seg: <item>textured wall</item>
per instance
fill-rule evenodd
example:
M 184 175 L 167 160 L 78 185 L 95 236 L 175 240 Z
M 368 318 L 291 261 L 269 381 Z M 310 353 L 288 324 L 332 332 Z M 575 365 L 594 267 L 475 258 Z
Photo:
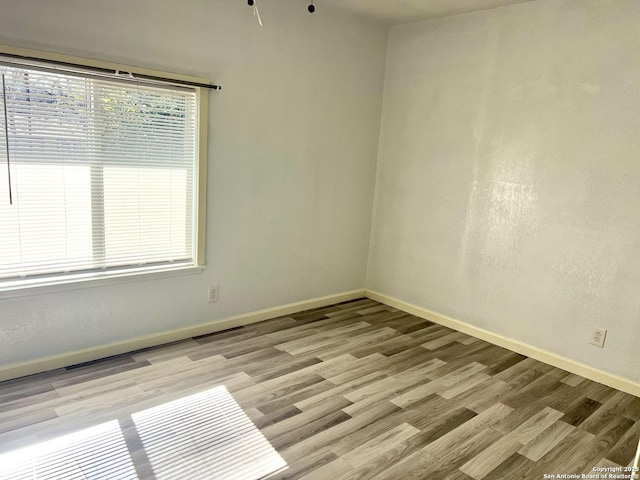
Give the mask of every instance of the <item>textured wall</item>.
M 150 280 L 139 280 L 101 287 L 71 289 L 55 293 L 40 293 L 14 298 L 0 298 L 0 365 L 62 353 L 320 296 L 363 287 L 365 273 L 388 30 L 325 6 L 309 16 L 305 5 L 293 0 L 271 0 L 260 5 L 264 27 L 260 29 L 246 2 L 221 0 L 108 0 L 6 0 L 0 18 L 0 43 L 60 52 L 203 76 L 223 85 L 223 91 L 212 95 L 210 115 L 207 223 L 207 266 L 203 274 Z M 220 302 L 207 304 L 207 285 L 220 283 Z
M 548 0 L 392 28 L 389 41 L 377 183 L 367 285 L 371 289 L 634 380 L 640 380 L 640 310 L 640 28 L 640 3 L 636 0 Z M 601 350 L 587 343 L 592 325 L 609 329 L 605 348 Z

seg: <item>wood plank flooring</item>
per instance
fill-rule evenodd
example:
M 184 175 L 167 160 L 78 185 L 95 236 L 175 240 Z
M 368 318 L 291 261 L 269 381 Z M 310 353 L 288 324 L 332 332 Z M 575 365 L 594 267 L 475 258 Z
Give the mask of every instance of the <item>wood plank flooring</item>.
M 84 364 L 0 383 L 0 453 L 115 418 L 125 419 L 128 414 L 223 384 L 290 467 L 275 478 L 284 479 L 401 479 L 422 478 L 445 479 L 542 479 L 545 474 L 591 474 L 594 466 L 631 466 L 640 434 L 640 399 L 630 395 L 366 299 L 362 299 Z M 154 478 L 149 465 L 137 465 L 137 471 Z M 143 454 L 133 455 L 134 463 L 145 460 Z

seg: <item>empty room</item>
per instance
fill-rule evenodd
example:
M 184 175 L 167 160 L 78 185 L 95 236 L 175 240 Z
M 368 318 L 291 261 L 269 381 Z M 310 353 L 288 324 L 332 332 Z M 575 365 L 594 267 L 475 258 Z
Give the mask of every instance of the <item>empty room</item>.
M 0 479 L 387 480 L 637 479 L 640 435 L 640 0 L 3 0 L 0 33 Z

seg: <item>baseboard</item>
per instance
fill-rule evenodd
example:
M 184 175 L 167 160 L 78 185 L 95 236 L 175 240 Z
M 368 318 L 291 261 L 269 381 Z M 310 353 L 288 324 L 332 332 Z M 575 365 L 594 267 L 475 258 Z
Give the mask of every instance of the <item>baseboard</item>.
M 551 352 L 535 347 L 525 343 L 469 324 L 383 294 L 370 290 L 366 290 L 366 297 L 416 316 L 467 334 L 537 360 L 633 395 L 640 397 L 640 384 L 620 376 L 594 368 Z
M 87 349 L 39 359 L 27 362 L 0 367 L 0 381 L 11 379 L 99 359 L 140 349 L 154 346 L 251 324 L 311 309 L 317 308 L 365 297 L 364 289 L 351 291 L 283 305 L 217 320 L 203 324 L 172 330 Z

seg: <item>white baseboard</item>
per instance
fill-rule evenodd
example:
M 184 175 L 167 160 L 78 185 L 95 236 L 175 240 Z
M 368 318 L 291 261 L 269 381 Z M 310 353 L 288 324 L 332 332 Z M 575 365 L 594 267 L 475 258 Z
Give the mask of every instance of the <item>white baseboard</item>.
M 419 317 L 467 334 L 507 349 L 600 383 L 636 396 L 640 396 L 640 384 L 620 376 L 606 372 L 542 349 L 530 345 L 525 343 L 466 323 L 374 291 L 366 290 L 366 297 Z
M 145 348 L 238 327 L 311 309 L 317 308 L 365 297 L 365 289 L 351 291 L 283 305 L 217 320 L 203 324 L 148 335 L 110 344 L 7 366 L 0 366 L 0 381 L 7 380 L 72 365 L 86 362 Z

